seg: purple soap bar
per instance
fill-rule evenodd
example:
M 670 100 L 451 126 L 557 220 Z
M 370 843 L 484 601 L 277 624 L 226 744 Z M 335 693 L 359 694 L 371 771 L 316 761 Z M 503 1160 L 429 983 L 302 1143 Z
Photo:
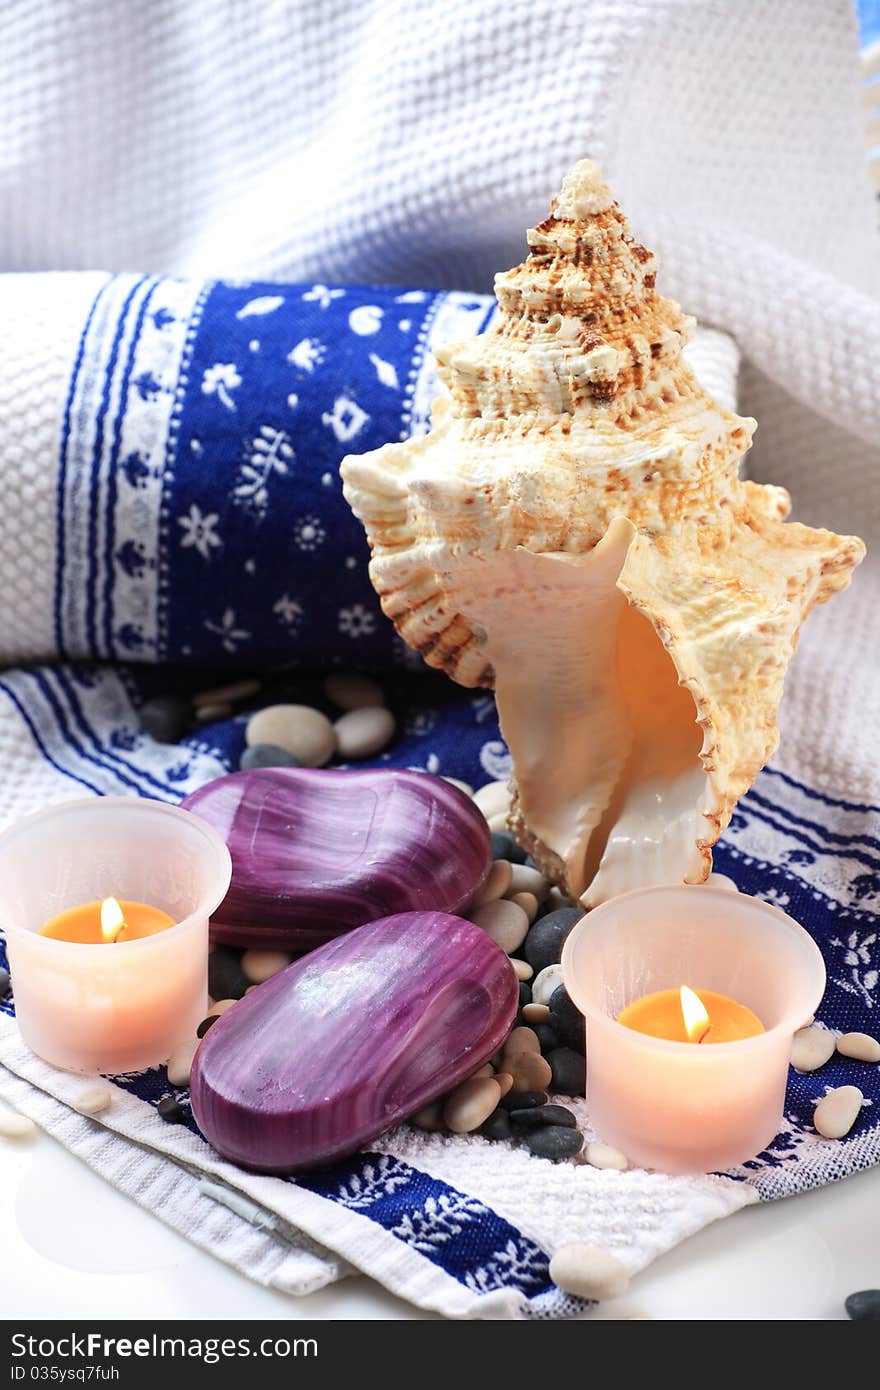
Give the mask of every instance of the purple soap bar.
M 486 933 L 468 921 L 439 912 L 412 912 L 369 923 L 303 957 L 244 997 L 209 1029 L 196 1052 L 190 1086 L 193 1113 L 203 1134 L 222 1155 L 245 1167 L 268 1173 L 289 1173 L 348 1155 L 467 1078 L 496 1052 L 510 1031 L 518 1003 L 518 984 L 508 957 Z
M 308 951 L 353 928 L 395 913 L 420 910 L 465 913 L 485 881 L 490 863 L 490 836 L 482 813 L 465 794 L 441 779 L 421 772 L 373 769 L 348 771 L 271 768 L 236 773 L 214 781 L 189 796 L 182 804 L 208 821 L 223 836 L 233 857 L 231 889 L 210 922 L 213 939 L 230 945 Z

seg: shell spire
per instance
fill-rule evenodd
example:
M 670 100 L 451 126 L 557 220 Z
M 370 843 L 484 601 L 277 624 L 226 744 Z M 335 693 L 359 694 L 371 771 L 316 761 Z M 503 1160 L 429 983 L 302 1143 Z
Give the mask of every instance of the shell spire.
M 588 905 L 644 883 L 704 880 L 711 868 L 711 850 L 737 802 L 777 746 L 777 705 L 801 624 L 813 606 L 846 586 L 865 549 L 860 540 L 785 522 L 790 500 L 782 488 L 739 480 L 739 465 L 755 426 L 709 398 L 681 353 L 695 322 L 655 289 L 656 260 L 637 242 L 595 163 L 583 160 L 568 173 L 546 219 L 528 233 L 529 254 L 522 264 L 495 277 L 499 312 L 487 333 L 438 351 L 439 370 L 449 394 L 435 405 L 430 434 L 342 462 L 345 497 L 364 525 L 372 548 L 371 576 L 385 610 L 409 645 L 464 686 L 494 686 L 502 730 L 513 759 L 511 828 L 545 871 Z

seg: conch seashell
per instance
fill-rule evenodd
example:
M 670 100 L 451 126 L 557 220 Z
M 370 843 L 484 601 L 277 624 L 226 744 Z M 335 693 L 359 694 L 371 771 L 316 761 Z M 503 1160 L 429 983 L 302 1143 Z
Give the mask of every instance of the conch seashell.
M 739 464 L 756 426 L 708 398 L 681 354 L 695 322 L 655 290 L 656 259 L 637 243 L 595 164 L 583 160 L 565 178 L 547 219 L 528 233 L 529 257 L 495 280 L 501 313 L 483 336 L 444 348 L 437 357 L 450 397 L 436 403 L 430 434 L 343 461 L 344 496 L 365 527 L 372 550 L 371 577 L 383 607 L 406 642 L 464 686 L 494 686 L 502 729 L 514 762 L 511 827 L 543 870 L 588 905 L 642 884 L 706 880 L 712 849 L 736 805 L 774 750 L 784 676 L 807 613 L 846 586 L 865 549 L 860 540 L 787 522 L 789 495 L 780 487 L 739 480 Z

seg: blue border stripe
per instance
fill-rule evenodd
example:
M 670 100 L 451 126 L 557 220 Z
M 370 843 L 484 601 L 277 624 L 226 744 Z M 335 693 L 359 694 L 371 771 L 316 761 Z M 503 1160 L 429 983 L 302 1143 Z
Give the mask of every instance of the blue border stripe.
M 103 794 L 101 789 L 75 773 L 65 768 L 52 757 L 42 739 L 33 721 L 17 695 L 5 682 L 0 681 L 0 690 L 7 695 L 12 702 L 28 728 L 39 750 L 46 761 L 62 775 L 76 782 L 90 791 L 99 795 Z
M 65 743 L 76 752 L 83 761 L 90 763 L 100 771 L 108 773 L 121 783 L 132 788 L 140 797 L 146 794 L 143 788 L 132 778 L 85 750 L 69 727 L 64 711 L 56 694 L 52 689 L 44 675 L 37 671 L 30 671 L 22 673 L 35 682 L 46 700 L 55 718 L 62 737 Z M 101 794 L 105 794 L 102 790 L 95 788 Z
M 137 767 L 128 762 L 104 743 L 100 736 L 90 723 L 83 709 L 72 683 L 66 673 L 60 668 L 54 668 L 46 673 L 45 679 L 52 679 L 57 685 L 59 696 L 66 699 L 71 715 L 83 737 L 89 741 L 98 754 L 102 755 L 109 770 L 115 771 L 114 763 L 125 772 L 141 779 L 155 788 L 180 800 L 180 790 L 170 783 L 158 778 L 147 769 Z
M 59 470 L 57 488 L 56 519 L 55 625 L 56 648 L 61 656 L 66 655 L 62 622 L 62 604 L 63 572 L 65 560 L 65 489 L 66 471 L 71 425 L 72 406 L 85 352 L 87 339 L 99 302 L 114 278 L 108 276 L 97 292 L 93 300 L 82 331 L 72 373 L 65 407 L 59 453 Z
M 118 481 L 117 470 L 121 444 L 122 426 L 126 411 L 131 376 L 137 349 L 148 308 L 161 281 L 160 277 L 152 277 L 152 282 L 142 301 L 135 324 L 120 387 L 119 406 L 115 422 L 108 470 L 106 512 L 105 559 L 105 573 L 103 591 L 104 629 L 104 648 L 106 656 L 111 659 L 117 656 L 113 641 L 113 553 L 115 541 L 115 510 L 118 493 Z
M 880 814 L 880 805 L 856 803 L 833 797 L 810 787 L 778 769 L 771 767 L 766 767 L 762 770 L 768 774 L 779 778 L 794 788 L 802 792 L 808 797 L 845 810 L 865 814 Z
M 742 814 L 747 814 L 769 825 L 780 833 L 790 838 L 796 839 L 818 855 L 840 859 L 849 859 L 856 860 L 875 870 L 880 870 L 880 861 L 855 848 L 844 851 L 821 845 L 807 835 L 791 826 L 782 825 L 773 817 L 753 807 L 742 809 Z
M 743 805 L 746 809 L 754 803 L 761 805 L 796 824 L 811 830 L 830 840 L 845 846 L 857 843 L 863 843 L 872 848 L 880 850 L 880 840 L 865 833 L 843 834 L 832 830 L 822 823 L 812 821 L 795 813 L 764 796 L 752 787 L 743 799 Z
M 125 330 L 129 311 L 134 298 L 150 277 L 142 276 L 136 282 L 127 295 L 120 310 L 104 374 L 104 387 L 95 419 L 95 438 L 92 457 L 88 534 L 88 552 L 90 563 L 86 578 L 85 595 L 86 639 L 90 655 L 99 657 L 96 630 L 96 599 L 98 538 L 97 538 L 101 464 L 104 447 L 104 426 L 107 415 L 120 346 Z

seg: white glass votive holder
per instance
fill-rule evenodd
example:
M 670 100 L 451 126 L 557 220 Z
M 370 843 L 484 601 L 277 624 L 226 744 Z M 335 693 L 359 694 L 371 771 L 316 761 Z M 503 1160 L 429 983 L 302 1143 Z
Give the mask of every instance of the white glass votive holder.
M 826 988 L 823 956 L 807 932 L 779 909 L 747 896 L 722 889 L 664 886 L 640 889 L 614 898 L 591 911 L 568 935 L 561 959 L 566 990 L 586 1019 L 587 1099 L 592 1124 L 603 1140 L 621 1149 L 635 1165 L 672 1173 L 712 1172 L 732 1167 L 762 1152 L 778 1132 L 782 1121 L 792 1037 L 816 1009 Z M 753 1010 L 766 1031 L 738 1041 L 700 1044 L 664 1040 L 635 1031 L 615 1021 L 622 1010 L 641 996 L 684 985 L 728 995 Z
M 178 1043 L 192 1036 L 207 1010 L 208 919 L 227 893 L 231 877 L 231 858 L 226 844 L 213 828 L 192 813 L 159 801 L 122 797 L 103 797 L 65 802 L 23 818 L 0 834 L 0 928 L 5 930 L 17 1019 L 23 1039 L 32 1051 L 57 1068 L 89 1074 L 134 1071 L 165 1061 Z M 81 944 L 40 935 L 47 922 L 70 907 L 111 896 L 148 903 L 171 915 L 176 924 L 151 936 L 108 944 Z

